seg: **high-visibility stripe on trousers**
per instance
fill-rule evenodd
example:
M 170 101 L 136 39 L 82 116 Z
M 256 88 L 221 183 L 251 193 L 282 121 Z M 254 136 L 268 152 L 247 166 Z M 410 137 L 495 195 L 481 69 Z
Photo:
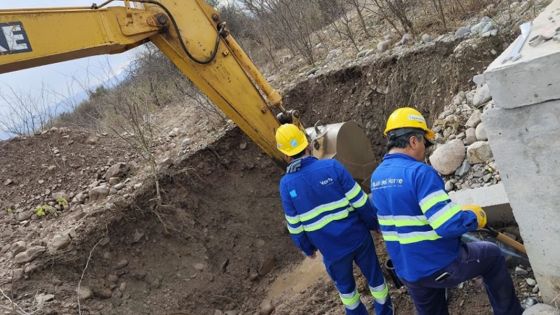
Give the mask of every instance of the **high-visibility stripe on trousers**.
M 346 311 L 346 314 L 353 315 L 368 315 L 367 311 L 360 299 L 360 295 L 356 287 L 355 280 L 353 276 L 353 263 L 356 263 L 366 278 L 368 283 L 370 292 L 374 299 L 374 307 L 377 315 L 392 315 L 393 313 L 388 288 L 385 282 L 375 251 L 374 245 L 371 236 L 368 235 L 361 245 L 354 251 L 348 255 L 334 262 L 324 261 L 328 273 L 334 282 Z

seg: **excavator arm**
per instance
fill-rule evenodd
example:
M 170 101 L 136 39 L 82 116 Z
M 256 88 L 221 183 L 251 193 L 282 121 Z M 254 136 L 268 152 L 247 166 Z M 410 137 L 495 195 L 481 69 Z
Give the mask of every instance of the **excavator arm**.
M 0 10 L 0 73 L 7 72 L 94 55 L 120 53 L 147 42 L 155 44 L 176 66 L 188 78 L 256 143 L 281 166 L 287 159 L 275 148 L 275 131 L 280 124 L 272 109 L 282 112 L 281 97 L 267 82 L 225 27 L 217 12 L 202 0 L 150 0 L 120 1 L 112 0 L 98 6 L 61 8 Z M 106 6 L 112 2 L 125 4 L 121 6 Z
M 0 10 L 0 74 L 27 68 L 94 55 L 119 53 L 148 42 L 155 44 L 176 66 L 187 77 L 279 165 L 284 166 L 288 159 L 275 148 L 275 132 L 281 122 L 291 122 L 301 126 L 297 112 L 284 110 L 280 93 L 273 89 L 228 31 L 216 11 L 203 0 L 108 0 L 102 4 L 84 7 Z M 307 130 L 313 141 L 313 154 L 319 158 L 336 158 L 345 165 L 356 179 L 367 186 L 369 176 L 375 165 L 375 158 L 367 137 L 355 123 L 341 123 L 332 125 L 316 126 Z M 123 4 L 120 6 L 107 6 L 115 3 Z M 275 112 L 280 114 L 278 120 Z

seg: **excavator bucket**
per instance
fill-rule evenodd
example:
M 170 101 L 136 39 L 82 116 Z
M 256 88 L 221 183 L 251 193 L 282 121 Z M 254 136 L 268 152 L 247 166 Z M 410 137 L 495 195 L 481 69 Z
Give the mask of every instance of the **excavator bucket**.
M 345 122 L 336 124 L 320 125 L 318 123 L 313 127 L 307 128 L 306 132 L 309 136 L 311 140 L 313 149 L 313 155 L 320 159 L 335 159 L 342 163 L 360 185 L 369 191 L 369 179 L 376 165 L 376 160 L 370 142 L 362 129 L 354 122 Z

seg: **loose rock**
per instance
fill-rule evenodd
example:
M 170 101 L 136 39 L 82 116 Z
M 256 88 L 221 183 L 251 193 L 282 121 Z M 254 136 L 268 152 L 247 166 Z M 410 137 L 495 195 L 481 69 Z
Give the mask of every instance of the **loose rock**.
M 517 266 L 514 271 L 516 275 L 518 275 L 523 276 L 528 275 L 528 271 L 523 268 L 519 266 Z
M 448 175 L 453 173 L 460 166 L 463 161 L 465 157 L 465 148 L 463 142 L 460 140 L 453 140 L 437 148 L 435 152 L 429 158 L 430 162 L 435 169 L 440 173 L 444 175 Z
M 477 141 L 476 133 L 476 129 L 474 128 L 468 128 L 465 132 L 466 136 L 465 139 L 465 143 L 466 145 L 470 145 L 475 142 Z
M 106 198 L 109 194 L 110 190 L 109 189 L 106 185 L 102 185 L 94 188 L 91 190 L 90 189 L 89 195 L 90 201 L 94 201 L 93 202 Z
M 129 260 L 123 259 L 119 261 L 115 267 L 115 269 L 121 269 L 127 266 L 129 262 L 127 261 Z
M 271 314 L 274 310 L 275 309 L 270 300 L 265 300 L 261 303 L 259 313 L 261 315 L 267 315 Z
M 455 172 L 455 176 L 463 177 L 464 176 L 468 173 L 471 168 L 471 164 L 465 159 L 461 165 Z
M 471 128 L 475 128 L 481 122 L 481 118 L 482 114 L 479 110 L 475 110 L 472 114 L 468 120 L 465 124 L 466 127 Z
M 468 36 L 471 32 L 469 27 L 465 26 L 466 27 L 460 27 L 455 33 L 455 37 L 458 38 L 464 38 Z
M 483 141 L 479 141 L 474 143 L 467 148 L 467 159 L 470 164 L 476 164 L 485 163 L 493 158 L 493 154 L 489 145 L 488 142 Z
M 432 38 L 429 34 L 423 34 L 421 38 L 421 39 L 423 43 L 428 43 L 432 42 L 433 39 Z
M 384 52 L 388 50 L 390 46 L 391 42 L 390 40 L 386 40 L 379 42 L 377 45 L 377 50 L 380 52 Z
M 18 254 L 14 257 L 14 261 L 18 264 L 21 264 L 33 261 L 35 259 L 45 252 L 47 249 L 43 246 L 34 246 L 29 248 L 25 251 Z
M 123 177 L 127 175 L 127 174 L 130 170 L 130 168 L 126 163 L 120 162 L 110 167 L 107 171 L 104 176 L 105 179 L 108 180 L 112 177 Z
M 47 302 L 54 300 L 54 297 L 56 297 L 52 294 L 42 294 L 42 293 L 35 296 L 35 299 L 38 305 L 41 306 Z
M 86 300 L 92 297 L 93 296 L 93 292 L 92 291 L 89 287 L 81 286 L 80 287 L 78 291 L 78 296 L 80 300 Z
M 22 252 L 26 250 L 27 246 L 27 244 L 23 241 L 17 241 L 19 242 L 15 242 L 12 246 L 12 251 L 14 255 L 18 255 L 17 254 Z
M 62 249 L 66 248 L 71 242 L 71 237 L 67 234 L 57 234 L 59 235 L 55 235 L 51 242 L 49 243 L 48 247 L 50 252 L 55 252 Z
M 536 285 L 537 284 L 535 280 L 531 278 L 527 278 L 526 281 L 528 285 L 532 287 Z
M 487 137 L 484 123 L 482 122 L 477 126 L 475 131 L 476 139 L 479 141 L 484 141 L 488 140 L 488 137 Z
M 491 100 L 492 96 L 491 98 L 490 90 L 487 84 L 486 84 L 481 87 L 477 89 L 473 99 L 473 106 L 478 108 L 479 107 Z
M 556 308 L 549 305 L 543 304 L 537 304 L 535 305 L 530 307 L 524 311 L 523 315 L 560 315 L 560 311 Z

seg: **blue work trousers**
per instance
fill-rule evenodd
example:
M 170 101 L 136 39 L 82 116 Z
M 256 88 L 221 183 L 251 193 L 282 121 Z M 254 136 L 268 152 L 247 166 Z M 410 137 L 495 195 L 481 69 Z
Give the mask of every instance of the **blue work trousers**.
M 360 300 L 360 296 L 356 288 L 356 284 L 353 274 L 353 263 L 356 263 L 366 278 L 368 283 L 370 292 L 374 299 L 374 307 L 376 315 L 393 315 L 393 310 L 388 292 L 388 288 L 385 282 L 382 271 L 379 265 L 372 238 L 369 234 L 365 240 L 356 250 L 342 258 L 332 262 L 324 261 L 325 266 L 328 273 L 334 282 L 342 300 L 348 315 L 367 315 L 368 313 L 365 307 Z
M 445 288 L 452 288 L 467 280 L 482 276 L 487 293 L 495 315 L 521 315 L 523 311 L 515 292 L 512 280 L 506 266 L 504 258 L 500 250 L 495 244 L 488 242 L 473 242 L 462 245 L 458 258 L 447 267 L 431 276 L 427 277 L 415 282 L 404 281 L 413 300 L 419 315 L 449 315 L 448 308 L 445 296 Z M 439 276 L 440 280 L 436 281 Z

